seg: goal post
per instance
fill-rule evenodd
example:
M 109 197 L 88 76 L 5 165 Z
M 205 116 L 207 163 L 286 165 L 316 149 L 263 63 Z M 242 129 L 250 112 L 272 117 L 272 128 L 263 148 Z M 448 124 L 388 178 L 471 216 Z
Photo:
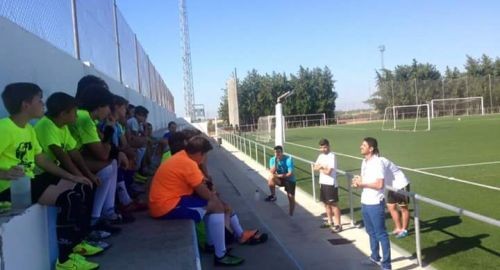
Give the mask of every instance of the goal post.
M 417 105 L 413 105 L 391 106 L 386 108 L 384 112 L 383 124 L 382 125 L 382 130 L 399 131 L 430 131 L 431 127 L 430 116 L 430 108 L 429 104 L 421 104 Z
M 431 99 L 431 117 L 433 118 L 443 116 L 468 115 L 484 115 L 484 102 L 482 96 L 475 97 L 456 98 L 436 99 Z

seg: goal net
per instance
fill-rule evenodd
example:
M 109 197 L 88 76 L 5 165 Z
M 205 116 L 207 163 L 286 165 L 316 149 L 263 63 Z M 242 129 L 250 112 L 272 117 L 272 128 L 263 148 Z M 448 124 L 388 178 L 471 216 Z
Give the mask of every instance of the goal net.
M 421 104 L 419 105 L 391 106 L 385 109 L 383 121 L 382 130 L 403 131 L 430 131 L 430 108 L 429 104 Z
M 302 115 L 290 115 L 284 116 L 284 129 L 295 128 L 301 128 L 319 126 L 326 126 L 326 114 L 304 114 Z M 264 142 L 269 142 L 274 139 L 275 134 L 276 120 L 275 115 L 270 115 L 268 116 L 263 116 L 259 117 L 258 121 L 257 128 L 254 134 L 257 141 Z
M 284 116 L 284 120 L 285 128 L 301 128 L 317 126 L 325 126 L 326 124 L 326 116 L 323 112 L 322 114 L 312 114 L 292 115 L 288 115 Z
M 259 117 L 258 122 L 257 128 L 255 134 L 256 140 L 262 142 L 268 143 L 272 140 L 274 136 L 274 132 L 276 124 L 275 117 L 274 115 L 268 115 L 270 116 L 265 116 Z
M 439 99 L 435 99 L 431 100 L 431 118 L 448 116 L 467 115 L 484 115 L 484 110 L 483 97 L 478 97 L 456 98 Z

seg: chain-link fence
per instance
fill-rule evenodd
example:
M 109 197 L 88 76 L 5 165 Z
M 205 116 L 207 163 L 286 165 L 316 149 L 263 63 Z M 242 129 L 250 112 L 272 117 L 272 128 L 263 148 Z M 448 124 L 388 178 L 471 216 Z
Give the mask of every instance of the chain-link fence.
M 169 111 L 174 113 L 174 101 L 173 96 L 138 40 L 122 14 L 117 7 L 114 0 L 53 0 L 49 1 L 33 0 L 0 0 L 0 16 L 4 17 L 63 51 L 84 62 L 88 62 L 100 71 L 127 87 L 137 91 Z

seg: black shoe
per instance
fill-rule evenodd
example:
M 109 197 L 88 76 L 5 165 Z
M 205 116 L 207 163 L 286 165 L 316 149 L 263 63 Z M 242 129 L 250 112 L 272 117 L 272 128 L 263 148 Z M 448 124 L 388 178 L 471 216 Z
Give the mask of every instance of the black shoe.
M 109 232 L 109 233 L 114 234 L 120 233 L 122 229 L 118 227 L 114 226 L 111 226 L 108 221 L 104 220 L 100 220 L 97 224 L 92 227 L 92 230 L 97 230 Z
M 219 258 L 218 257 L 214 255 L 214 265 L 217 266 L 236 266 L 242 264 L 244 261 L 244 259 L 236 256 L 231 255 L 226 252 L 226 253 L 223 257 Z
M 269 202 L 273 202 L 277 200 L 276 196 L 274 195 L 269 195 L 269 196 L 265 198 L 265 201 Z

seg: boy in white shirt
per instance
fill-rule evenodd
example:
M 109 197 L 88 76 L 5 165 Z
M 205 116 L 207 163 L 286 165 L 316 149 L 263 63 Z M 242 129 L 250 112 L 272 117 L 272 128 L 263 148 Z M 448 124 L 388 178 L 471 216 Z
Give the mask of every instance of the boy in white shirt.
M 387 194 L 387 206 L 395 225 L 395 228 L 393 232 L 396 236 L 396 238 L 405 238 L 408 234 L 409 217 L 410 217 L 408 206 L 409 202 L 409 197 L 389 190 Z M 380 157 L 384 166 L 384 174 L 385 184 L 399 190 L 409 192 L 410 188 L 409 181 L 399 167 L 385 157 Z M 401 216 L 397 206 L 398 205 L 401 212 Z
M 331 228 L 334 233 L 342 232 L 342 228 L 340 220 L 340 210 L 337 204 L 339 200 L 338 193 L 338 184 L 336 174 L 337 164 L 335 154 L 330 151 L 329 141 L 326 139 L 321 139 L 319 142 L 320 147 L 319 149 L 320 153 L 314 165 L 314 170 L 320 172 L 319 176 L 320 190 L 320 200 L 324 203 L 327 220 L 321 227 L 324 228 Z M 335 217 L 335 223 L 333 223 L 333 217 Z

